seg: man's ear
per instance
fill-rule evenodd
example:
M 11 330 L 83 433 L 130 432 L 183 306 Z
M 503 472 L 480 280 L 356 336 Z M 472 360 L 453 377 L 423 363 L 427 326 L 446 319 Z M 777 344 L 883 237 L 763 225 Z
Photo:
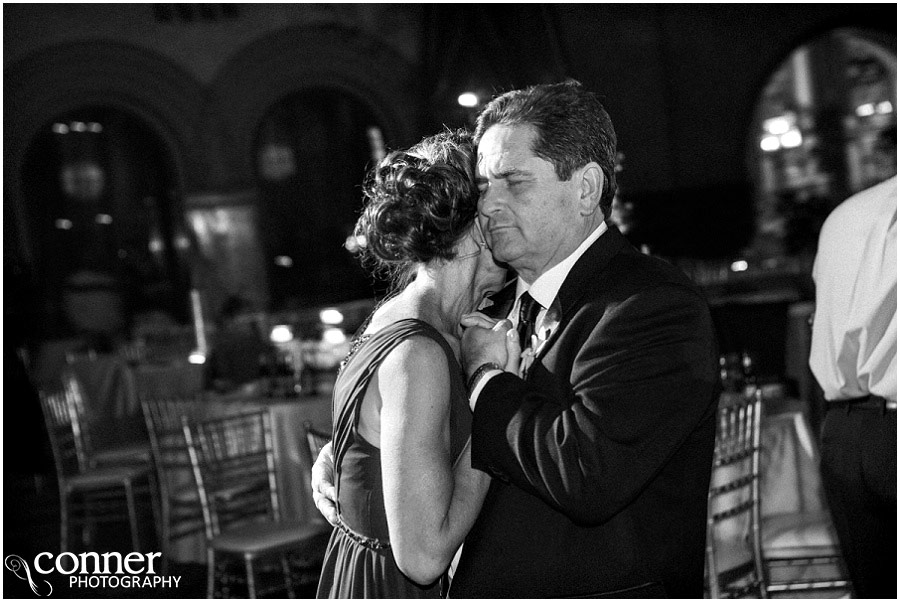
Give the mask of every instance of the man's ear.
M 581 172 L 580 181 L 579 212 L 583 215 L 590 215 L 599 208 L 604 182 L 604 175 L 600 166 L 595 162 L 590 162 L 579 170 Z

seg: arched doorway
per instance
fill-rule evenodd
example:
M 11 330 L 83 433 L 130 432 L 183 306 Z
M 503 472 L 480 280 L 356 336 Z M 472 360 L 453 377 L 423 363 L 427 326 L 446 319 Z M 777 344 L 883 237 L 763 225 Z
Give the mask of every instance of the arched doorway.
M 112 106 L 88 105 L 56 116 L 36 132 L 26 150 L 20 176 L 27 224 L 32 237 L 41 306 L 42 338 L 62 335 L 91 337 L 95 346 L 104 346 L 125 335 L 136 315 L 160 311 L 175 321 L 187 321 L 189 276 L 183 254 L 190 245 L 183 223 L 177 179 L 172 155 L 152 129 L 137 116 Z
M 265 114 L 258 128 L 254 156 L 259 193 L 259 218 L 273 310 L 291 309 L 372 297 L 375 293 L 371 279 L 365 274 L 352 254 L 351 234 L 361 206 L 361 188 L 367 169 L 384 154 L 382 127 L 372 110 L 364 102 L 345 91 L 331 88 L 314 88 L 291 93 L 274 104 Z
M 814 253 L 821 224 L 835 206 L 852 194 L 886 179 L 896 174 L 896 54 L 887 43 L 880 43 L 878 34 L 851 28 L 841 28 L 829 32 L 794 50 L 770 77 L 758 100 L 749 142 L 749 167 L 755 181 L 757 214 L 754 250 L 764 257 L 793 257 L 800 261 L 799 270 L 805 273 Z

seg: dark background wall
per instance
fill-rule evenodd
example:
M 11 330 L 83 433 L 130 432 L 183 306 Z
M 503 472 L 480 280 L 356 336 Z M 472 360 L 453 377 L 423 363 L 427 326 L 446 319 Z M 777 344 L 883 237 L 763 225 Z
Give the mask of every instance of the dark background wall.
M 624 196 L 633 203 L 638 224 L 635 234 L 669 256 L 725 257 L 746 245 L 753 231 L 753 193 L 747 156 L 753 112 L 763 85 L 776 67 L 798 46 L 835 27 L 865 27 L 896 53 L 896 5 L 890 4 L 638 4 L 366 5 L 342 4 L 121 4 L 4 4 L 4 274 L 26 273 L 6 295 L 26 295 L 42 277 L 45 258 L 29 223 L 22 173 L 27 151 L 38 132 L 59 115 L 89 105 L 106 105 L 139 118 L 168 153 L 174 208 L 189 209 L 193 199 L 235 196 L 261 203 L 254 153 L 261 121 L 274 105 L 290 95 L 324 90 L 344 94 L 381 124 L 388 147 L 405 146 L 444 126 L 470 125 L 475 112 L 457 106 L 457 94 L 473 88 L 485 97 L 514 87 L 575 77 L 602 96 L 615 122 L 625 160 L 621 183 Z M 268 234 L 265 228 L 258 233 L 264 244 Z M 333 254 L 346 253 L 334 244 Z

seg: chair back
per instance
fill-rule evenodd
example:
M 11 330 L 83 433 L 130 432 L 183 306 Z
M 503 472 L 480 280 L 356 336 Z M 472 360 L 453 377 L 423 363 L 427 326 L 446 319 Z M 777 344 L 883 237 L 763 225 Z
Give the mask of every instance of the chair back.
M 87 408 L 84 389 L 75 374 L 71 370 L 67 370 L 62 373 L 63 391 L 70 410 L 70 418 L 80 457 L 82 470 L 89 468 L 94 449 L 90 428 L 90 419 Z
M 76 475 L 86 468 L 86 457 L 77 432 L 77 424 L 73 421 L 71 404 L 66 389 L 54 391 L 39 390 L 39 396 L 42 410 L 50 441 L 58 478 L 61 484 L 68 477 Z
M 707 572 L 710 598 L 750 596 L 767 597 L 760 528 L 760 447 L 762 392 L 757 386 L 750 395 L 726 397 L 718 411 L 713 468 L 708 500 L 707 531 Z
M 192 398 L 170 398 L 158 399 L 142 398 L 141 404 L 150 443 L 152 457 L 156 472 L 159 476 L 159 484 L 163 500 L 167 500 L 183 482 L 179 482 L 178 477 L 192 470 L 187 443 L 182 426 L 182 417 L 187 417 L 190 422 L 194 422 L 204 417 L 207 407 L 200 395 Z
M 265 408 L 190 424 L 186 418 L 182 418 L 184 435 L 188 444 L 191 463 L 202 507 L 208 540 L 227 527 L 280 519 L 270 415 Z
M 314 463 L 322 449 L 326 444 L 330 442 L 332 437 L 331 433 L 316 429 L 311 423 L 307 421 L 304 424 L 307 442 L 310 451 L 312 463 Z

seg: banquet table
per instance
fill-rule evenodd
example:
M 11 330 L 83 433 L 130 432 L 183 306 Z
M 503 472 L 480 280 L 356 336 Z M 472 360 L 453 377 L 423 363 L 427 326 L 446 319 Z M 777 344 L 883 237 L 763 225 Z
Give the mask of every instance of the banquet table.
M 159 363 L 131 363 L 119 354 L 97 354 L 92 356 L 78 357 L 68 362 L 68 366 L 82 387 L 94 445 L 99 449 L 148 440 L 140 403 L 142 397 L 154 398 L 175 397 L 188 399 L 203 392 L 203 366 L 191 364 L 186 361 Z
M 78 357 L 68 362 L 68 367 L 80 384 L 85 397 L 84 401 L 94 446 L 99 449 L 133 443 L 137 441 L 149 441 L 141 411 L 133 370 L 126 360 L 117 354 L 98 354 L 94 356 Z
M 306 439 L 304 423 L 309 422 L 319 430 L 331 432 L 331 396 L 325 393 L 288 398 L 247 397 L 240 395 L 212 396 L 202 403 L 208 404 L 208 417 L 221 416 L 258 408 L 267 409 L 271 418 L 278 495 L 282 519 L 307 521 L 318 520 L 319 515 L 311 499 L 310 473 L 313 462 Z M 173 542 L 171 555 L 174 562 L 206 563 L 204 534 L 199 533 Z M 183 478 L 187 482 L 192 482 L 192 477 L 186 470 Z

